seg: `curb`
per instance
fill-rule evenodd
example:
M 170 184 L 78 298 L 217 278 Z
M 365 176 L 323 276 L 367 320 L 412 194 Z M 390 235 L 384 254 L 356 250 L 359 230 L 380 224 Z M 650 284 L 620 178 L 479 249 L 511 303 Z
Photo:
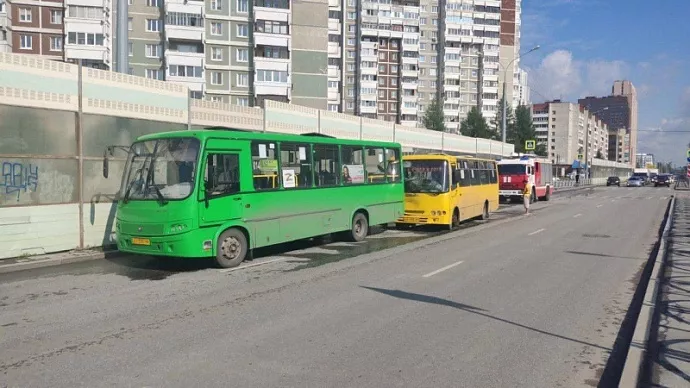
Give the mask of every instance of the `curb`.
M 662 270 L 665 266 L 665 262 L 667 257 L 668 243 L 668 236 L 673 219 L 673 215 L 676 197 L 672 197 L 669 209 L 669 213 L 659 243 L 659 247 L 647 288 L 644 297 L 624 366 L 622 372 L 619 386 L 626 387 L 637 387 L 643 374 L 645 366 L 645 361 L 652 322 L 657 305 L 657 297 L 662 279 Z
M 0 274 L 3 274 L 33 269 L 56 266 L 66 264 L 82 262 L 101 259 L 105 259 L 107 257 L 117 257 L 120 252 L 116 250 L 111 251 L 95 252 L 90 254 L 74 255 L 73 256 L 49 258 L 8 264 L 3 264 L 0 260 Z

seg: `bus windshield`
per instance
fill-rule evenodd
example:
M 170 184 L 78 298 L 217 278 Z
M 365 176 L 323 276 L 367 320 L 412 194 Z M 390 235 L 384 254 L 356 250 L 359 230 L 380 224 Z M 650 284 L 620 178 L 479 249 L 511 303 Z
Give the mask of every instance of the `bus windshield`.
M 504 175 L 515 175 L 526 174 L 526 166 L 522 164 L 499 164 L 498 167 L 499 174 Z
M 134 143 L 130 149 L 121 188 L 122 200 L 126 202 L 132 199 L 141 200 L 157 200 L 163 203 L 168 200 L 177 200 L 186 198 L 192 193 L 200 145 L 199 140 L 194 138 L 171 138 L 138 142 Z
M 440 193 L 447 192 L 449 188 L 448 169 L 448 162 L 441 160 L 409 160 L 404 162 L 405 184 L 405 192 L 410 193 Z

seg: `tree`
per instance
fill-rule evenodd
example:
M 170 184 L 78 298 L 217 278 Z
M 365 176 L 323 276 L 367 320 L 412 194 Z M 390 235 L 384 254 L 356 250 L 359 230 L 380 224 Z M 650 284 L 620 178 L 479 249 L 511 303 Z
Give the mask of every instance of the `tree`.
M 497 112 L 495 118 L 491 120 L 490 127 L 495 130 L 495 132 L 499 134 L 499 139 L 503 138 L 502 137 L 502 118 L 503 116 L 502 111 L 503 97 L 498 101 Z M 511 105 L 509 103 L 506 107 L 506 132 L 508 132 L 509 128 L 513 125 L 515 120 L 515 116 Z
M 428 107 L 425 113 L 423 121 L 424 127 L 430 130 L 435 131 L 444 132 L 446 131 L 444 114 L 442 105 L 440 103 L 437 99 L 434 99 Z
M 596 156 L 595 157 L 599 159 L 605 159 L 604 155 L 602 154 L 601 150 L 597 150 Z
M 536 140 L 536 131 L 532 120 L 531 111 L 529 107 L 522 105 L 516 109 L 514 125 L 507 127 L 507 142 L 515 145 L 515 152 L 525 153 L 525 140 Z
M 496 131 L 490 128 L 486 120 L 476 107 L 472 107 L 467 116 L 461 123 L 460 131 L 462 135 L 470 137 L 490 139 L 496 139 L 497 135 Z
M 539 156 L 543 157 L 547 157 L 548 155 L 548 153 L 546 145 L 542 143 L 538 143 L 536 146 L 534 153 Z

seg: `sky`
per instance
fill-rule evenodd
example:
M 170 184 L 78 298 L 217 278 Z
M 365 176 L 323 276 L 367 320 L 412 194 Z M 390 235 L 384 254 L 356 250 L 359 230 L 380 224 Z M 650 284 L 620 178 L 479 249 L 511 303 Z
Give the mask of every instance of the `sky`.
M 653 153 L 658 161 L 685 165 L 690 133 L 690 0 L 522 0 L 521 52 L 525 52 L 539 44 L 540 49 L 521 58 L 521 67 L 527 70 L 532 102 L 536 103 L 558 98 L 575 103 L 581 97 L 610 95 L 614 80 L 625 79 L 632 81 L 638 93 L 638 152 Z

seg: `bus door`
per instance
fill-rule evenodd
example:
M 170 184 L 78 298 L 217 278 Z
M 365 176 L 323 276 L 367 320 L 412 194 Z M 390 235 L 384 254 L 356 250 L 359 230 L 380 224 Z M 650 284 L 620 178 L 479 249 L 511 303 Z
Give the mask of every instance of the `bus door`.
M 460 198 L 462 194 L 459 183 L 459 174 L 455 172 L 460 168 L 458 162 L 454 161 L 449 164 L 449 183 L 450 181 L 449 190 L 449 206 L 447 210 L 452 217 L 452 212 L 455 206 L 459 206 Z
M 248 150 L 233 149 L 214 149 L 209 147 L 205 153 L 202 168 L 203 173 L 199 196 L 199 208 L 200 226 L 218 224 L 231 220 L 242 220 L 245 213 L 252 206 L 246 193 L 252 188 L 246 186 L 247 182 L 251 182 L 251 164 L 248 157 Z

